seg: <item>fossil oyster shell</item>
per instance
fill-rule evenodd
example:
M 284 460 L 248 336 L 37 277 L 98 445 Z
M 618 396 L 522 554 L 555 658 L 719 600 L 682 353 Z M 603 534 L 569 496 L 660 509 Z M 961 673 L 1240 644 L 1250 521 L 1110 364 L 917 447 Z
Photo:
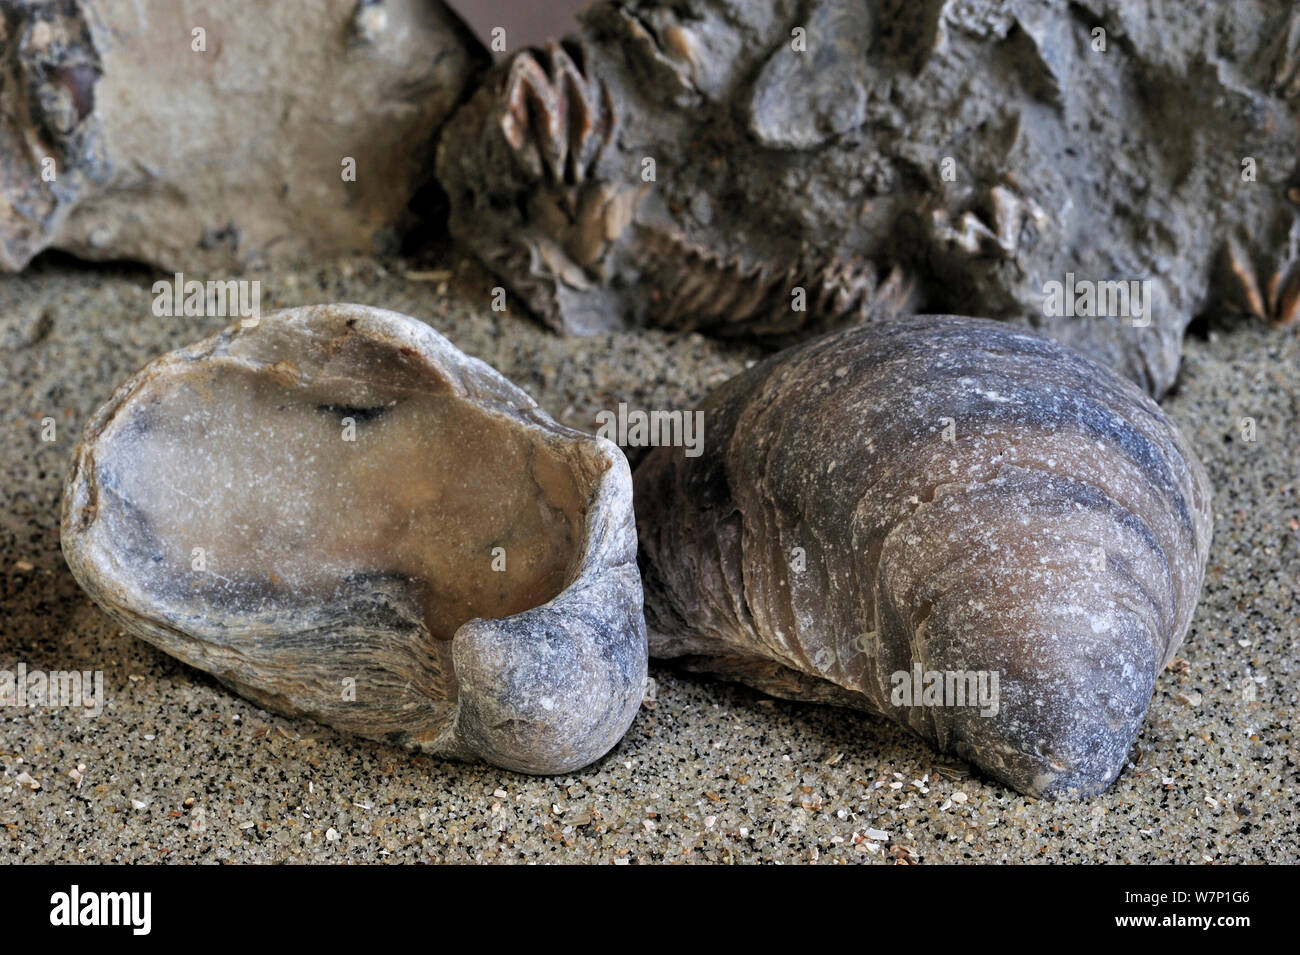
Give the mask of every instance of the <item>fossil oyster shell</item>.
M 102 608 L 126 629 L 218 679 L 263 707 L 438 756 L 479 759 L 525 773 L 557 773 L 579 768 L 602 756 L 622 738 L 640 703 L 646 667 L 646 644 L 627 462 L 614 444 L 554 423 L 525 393 L 417 320 L 356 304 L 284 310 L 158 358 L 122 385 L 88 424 L 65 488 L 61 543 L 72 574 Z
M 1204 572 L 1211 532 L 1210 489 L 1204 471 L 1175 427 L 1148 397 L 1107 369 L 1037 334 L 993 321 L 930 316 L 833 332 L 772 357 L 723 385 L 704 402 L 704 452 L 690 459 L 677 448 L 659 447 L 638 466 L 634 479 L 651 653 L 789 697 L 861 707 L 886 716 L 1026 794 L 1097 793 L 1114 781 L 1141 726 L 1157 677 L 1188 631 Z M 955 705 L 956 695 L 928 699 L 899 692 L 919 666 L 923 680 L 966 674 L 998 674 L 996 706 Z

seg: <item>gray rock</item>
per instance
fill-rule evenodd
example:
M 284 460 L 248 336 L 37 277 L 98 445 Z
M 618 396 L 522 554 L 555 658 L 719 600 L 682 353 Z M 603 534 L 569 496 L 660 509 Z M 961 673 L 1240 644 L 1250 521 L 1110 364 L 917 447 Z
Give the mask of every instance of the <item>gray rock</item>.
M 438 175 L 451 200 L 451 228 L 544 322 L 572 333 L 640 323 L 786 342 L 835 326 L 924 309 L 1027 322 L 1105 362 L 1159 397 L 1175 381 L 1185 326 L 1208 305 L 1225 304 L 1279 321 L 1300 315 L 1300 183 L 1295 146 L 1300 134 L 1300 10 L 1282 0 L 1140 4 L 1106 0 L 876 0 L 624 2 L 589 7 L 580 35 L 502 63 L 449 124 L 440 144 Z M 1048 309 L 1050 284 L 1074 281 L 1105 299 L 1075 299 L 1078 309 Z
M 428 154 L 435 131 L 487 63 L 487 55 L 437 0 L 302 0 L 291 5 L 235 0 L 201 8 L 165 0 L 6 0 L 0 7 L 0 270 L 17 271 L 44 248 L 62 249 L 88 259 L 134 259 L 175 270 L 227 269 L 378 250 L 392 245 L 409 201 L 431 172 Z
M 118 624 L 272 711 L 310 717 L 345 731 L 442 757 L 474 759 L 529 773 L 565 773 L 599 759 L 622 738 L 640 705 L 646 672 L 646 645 L 628 465 L 614 444 L 554 423 L 525 393 L 421 323 L 393 312 L 339 304 L 282 311 L 158 358 L 124 383 L 88 423 L 63 495 L 62 550 L 76 580 Z
M 681 448 L 659 447 L 636 468 L 634 482 L 651 653 L 782 696 L 864 708 L 885 716 L 1027 795 L 1096 794 L 1115 781 L 1139 732 L 1158 676 L 1187 634 L 1204 575 L 1212 530 L 1209 481 L 1189 445 L 1151 399 L 1117 375 L 1037 334 L 988 320 L 920 317 L 883 325 L 839 330 L 772 357 L 723 385 L 704 402 L 704 453 L 690 458 Z

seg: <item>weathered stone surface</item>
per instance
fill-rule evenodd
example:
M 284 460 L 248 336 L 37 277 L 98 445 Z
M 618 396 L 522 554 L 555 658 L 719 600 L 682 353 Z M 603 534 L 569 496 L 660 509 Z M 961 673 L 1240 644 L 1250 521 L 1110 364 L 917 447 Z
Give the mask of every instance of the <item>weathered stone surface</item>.
M 1025 321 L 1107 363 L 1158 397 L 1174 382 L 1185 326 L 1214 299 L 1278 321 L 1300 314 L 1297 142 L 1300 107 L 1300 11 L 1285 0 L 1155 3 L 1110 0 L 806 0 L 627 2 L 591 6 L 580 35 L 501 64 L 449 125 L 440 145 L 439 176 L 452 202 L 451 227 L 529 308 L 555 328 L 581 333 L 633 321 L 787 341 L 820 329 L 920 309 Z M 1045 289 L 1071 276 L 1088 283 L 1141 282 L 1143 315 L 1116 299 L 1095 316 L 1048 315 Z M 804 289 L 806 310 L 793 310 L 795 287 Z M 654 182 L 644 180 L 647 159 L 654 161 Z
M 651 653 L 783 696 L 864 708 L 882 714 L 1025 794 L 1098 793 L 1115 780 L 1141 727 L 1157 679 L 1188 631 L 1202 583 L 1212 530 L 1209 483 L 1191 448 L 1157 406 L 1131 383 L 1036 333 L 988 320 L 919 317 L 836 331 L 768 359 L 722 386 L 704 402 L 704 453 L 691 459 L 678 448 L 659 447 L 637 467 L 634 482 Z M 919 669 L 924 686 L 937 674 L 944 690 L 936 700 L 898 695 Z M 947 687 L 975 695 L 971 675 L 995 691 L 976 704 Z
M 487 62 L 481 48 L 437 0 L 307 0 L 291 4 L 236 0 L 215 4 L 153 0 L 5 0 L 0 5 L 0 270 L 18 270 L 44 248 L 59 248 L 89 259 L 137 259 L 169 269 L 227 269 L 354 252 L 373 252 L 391 243 L 408 202 L 430 172 L 428 154 L 435 131 Z M 356 161 L 354 182 L 343 178 L 347 158 Z
M 623 735 L 640 705 L 647 663 L 629 467 L 614 444 L 554 423 L 525 393 L 421 323 L 393 312 L 341 304 L 286 310 L 160 357 L 123 384 L 88 423 L 63 495 L 62 550 L 77 581 L 123 627 L 277 713 L 309 716 L 342 730 L 439 756 L 478 759 L 523 772 L 554 773 L 578 769 L 605 754 Z

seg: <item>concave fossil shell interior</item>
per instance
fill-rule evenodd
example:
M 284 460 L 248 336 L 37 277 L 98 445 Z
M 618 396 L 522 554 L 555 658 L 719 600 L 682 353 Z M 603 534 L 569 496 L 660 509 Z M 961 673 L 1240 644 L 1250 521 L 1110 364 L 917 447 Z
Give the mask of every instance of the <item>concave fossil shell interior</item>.
M 1210 489 L 1203 469 L 1174 425 L 1148 397 L 1107 369 L 1033 333 L 985 320 L 926 317 L 839 330 L 773 357 L 726 383 L 705 401 L 703 454 L 686 458 L 681 448 L 659 447 L 636 468 L 635 489 L 651 653 L 790 697 L 861 707 L 884 715 L 1026 794 L 1098 793 L 1116 778 L 1140 729 L 1157 678 L 1188 631 L 1204 574 L 1211 533 Z M 991 706 L 974 706 L 970 697 L 991 686 Z
M 625 733 L 640 703 L 647 656 L 628 466 L 616 445 L 556 424 L 526 394 L 417 320 L 354 304 L 280 311 L 156 359 L 124 384 L 88 424 L 65 489 L 62 534 L 63 551 L 77 581 L 122 626 L 272 710 L 309 716 L 343 730 L 446 757 L 476 758 L 519 771 L 554 774 L 582 767 L 606 753 Z

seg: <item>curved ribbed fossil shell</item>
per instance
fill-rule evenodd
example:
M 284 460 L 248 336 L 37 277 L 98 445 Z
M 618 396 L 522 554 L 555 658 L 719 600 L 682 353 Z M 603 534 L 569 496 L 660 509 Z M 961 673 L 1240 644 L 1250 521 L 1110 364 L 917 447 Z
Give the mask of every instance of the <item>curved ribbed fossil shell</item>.
M 439 756 L 481 759 L 506 768 L 542 774 L 575 770 L 602 756 L 622 738 L 641 701 L 647 657 L 628 466 L 616 445 L 554 423 L 526 394 L 417 320 L 363 306 L 339 305 L 286 310 L 158 358 L 125 383 L 88 424 L 64 492 L 63 551 L 76 580 L 122 626 L 271 710 L 311 717 L 339 729 Z
M 1184 439 L 1151 400 L 1119 376 L 1047 339 L 989 320 L 930 317 L 833 332 L 763 362 L 724 385 L 705 401 L 703 454 L 689 459 L 678 448 L 659 448 L 640 464 L 634 478 L 651 653 L 757 686 L 776 695 L 856 706 L 883 714 L 1024 793 L 1099 792 L 1117 777 L 1141 726 L 1156 680 L 1187 632 L 1202 581 L 1211 533 L 1210 491 L 1206 476 Z M 920 682 L 935 674 L 998 674 L 997 706 L 952 705 L 955 696 L 907 698 L 918 665 Z

